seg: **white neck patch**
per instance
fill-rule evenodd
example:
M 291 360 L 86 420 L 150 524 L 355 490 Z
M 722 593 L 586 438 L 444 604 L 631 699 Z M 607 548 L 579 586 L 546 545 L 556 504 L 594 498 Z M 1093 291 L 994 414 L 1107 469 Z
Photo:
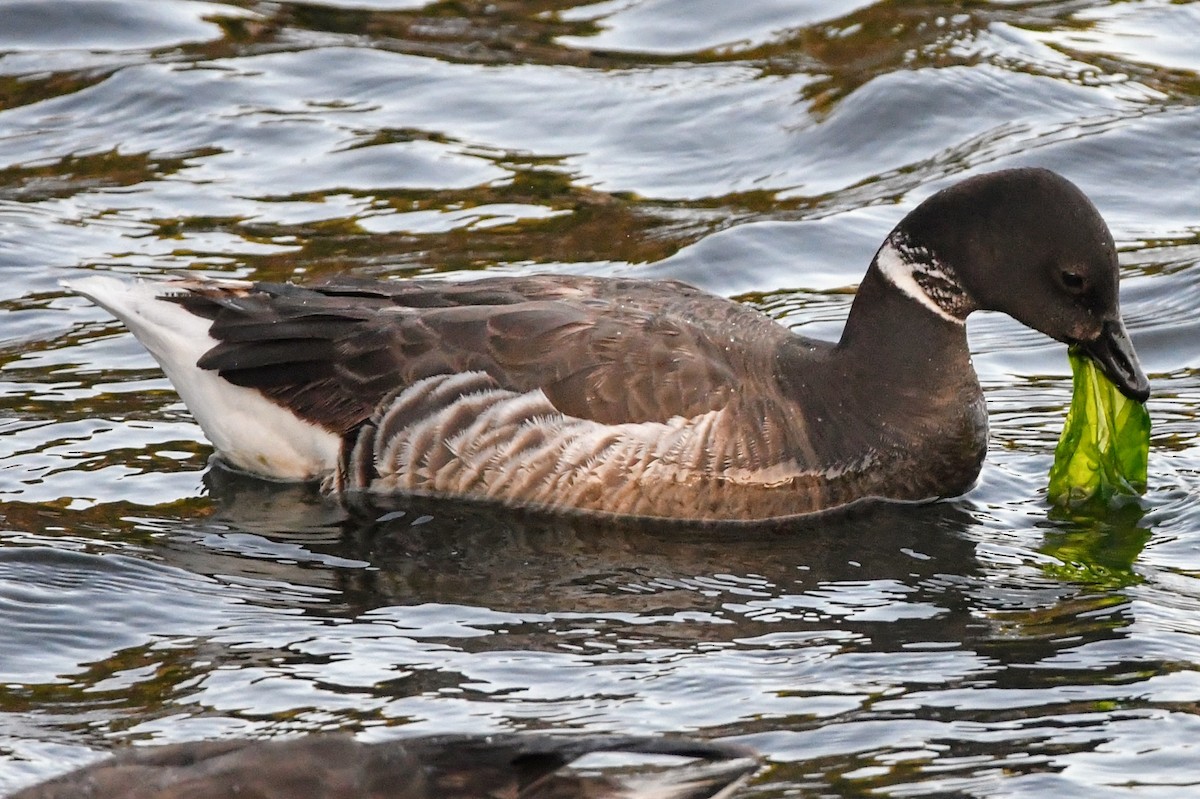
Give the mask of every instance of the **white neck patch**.
M 877 253 L 875 263 L 886 280 L 905 294 L 943 319 L 961 325 L 965 324 L 965 319 L 953 314 L 940 302 L 929 294 L 918 280 L 918 275 L 941 284 L 954 288 L 960 298 L 963 292 L 956 278 L 943 267 L 930 252 L 922 248 L 909 247 L 902 241 L 895 241 L 896 236 L 890 236 Z

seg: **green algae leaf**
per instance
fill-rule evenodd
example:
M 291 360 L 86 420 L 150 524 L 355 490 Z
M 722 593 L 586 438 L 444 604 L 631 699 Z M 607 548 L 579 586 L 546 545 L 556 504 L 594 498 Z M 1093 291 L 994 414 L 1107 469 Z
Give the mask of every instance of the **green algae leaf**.
M 1116 495 L 1139 495 L 1145 491 L 1147 480 L 1150 420 L 1144 404 L 1125 397 L 1101 371 L 1091 358 L 1073 348 L 1068 352 L 1073 372 L 1073 395 L 1062 434 L 1056 448 L 1054 462 L 1049 475 L 1048 499 L 1056 505 L 1072 507 L 1094 502 L 1106 503 Z
M 1099 513 L 1092 507 L 1054 507 L 1048 515 L 1056 524 L 1048 530 L 1038 551 L 1048 557 L 1039 564 L 1043 573 L 1057 581 L 1063 581 L 1105 589 L 1119 589 L 1142 583 L 1145 579 L 1135 566 L 1151 536 L 1151 530 L 1140 524 L 1146 512 L 1141 503 L 1125 501 L 1105 504 Z M 1109 596 L 1121 598 L 1120 593 Z

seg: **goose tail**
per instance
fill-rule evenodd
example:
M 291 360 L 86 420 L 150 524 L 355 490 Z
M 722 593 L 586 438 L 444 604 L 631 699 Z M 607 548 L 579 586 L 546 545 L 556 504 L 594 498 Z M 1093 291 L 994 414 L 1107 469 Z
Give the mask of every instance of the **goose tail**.
M 210 321 L 191 312 L 175 299 L 193 290 L 223 287 L 232 292 L 248 290 L 253 285 L 244 281 L 213 281 L 189 278 L 163 280 L 125 279 L 107 275 L 95 275 L 60 281 L 63 288 L 83 296 L 121 321 L 154 357 L 217 452 L 233 468 L 271 479 L 294 481 L 321 479 L 336 466 L 341 439 L 332 432 L 305 420 L 255 390 L 230 383 L 215 372 L 198 368 L 197 361 L 218 342 L 209 334 Z

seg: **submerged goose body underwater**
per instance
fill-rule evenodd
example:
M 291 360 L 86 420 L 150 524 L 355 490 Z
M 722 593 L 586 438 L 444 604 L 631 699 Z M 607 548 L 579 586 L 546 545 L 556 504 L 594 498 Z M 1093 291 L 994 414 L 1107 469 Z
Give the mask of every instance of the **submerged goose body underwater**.
M 975 482 L 986 452 L 987 422 L 983 393 L 971 362 L 964 321 L 975 310 L 998 310 L 1057 340 L 1082 348 L 1125 395 L 1144 402 L 1150 388 L 1120 318 L 1116 246 L 1099 212 L 1075 185 L 1046 169 L 1013 169 L 971 178 L 934 194 L 903 219 L 883 242 L 860 285 L 841 338 L 837 343 L 801 337 L 751 308 L 677 282 L 553 275 L 487 278 L 464 282 L 335 280 L 307 286 L 193 278 L 130 282 L 98 275 L 64 283 L 121 319 L 158 361 L 220 456 L 236 468 L 277 480 L 321 480 L 329 493 L 408 494 L 483 499 L 511 506 L 633 517 L 741 522 L 811 514 L 869 498 L 916 501 L 961 494 Z

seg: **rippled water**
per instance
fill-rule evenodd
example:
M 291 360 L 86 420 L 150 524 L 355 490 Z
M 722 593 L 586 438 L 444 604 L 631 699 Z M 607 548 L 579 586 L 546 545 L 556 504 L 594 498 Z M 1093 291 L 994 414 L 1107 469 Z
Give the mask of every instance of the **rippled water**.
M 347 728 L 369 739 L 418 733 L 548 728 L 685 732 L 752 743 L 769 759 L 747 796 L 1194 797 L 1200 780 L 1200 2 L 905 2 L 618 0 L 600 3 L 331 0 L 303 4 L 169 0 L 0 0 L 0 695 L 0 792 L 27 784 L 125 744 Z M 677 277 L 757 305 L 809 334 L 836 337 L 856 283 L 884 233 L 925 195 L 968 174 L 1022 164 L 1049 166 L 1077 181 L 1102 209 L 1122 250 L 1124 314 L 1154 386 L 1150 488 L 1142 505 L 1100 520 L 1048 512 L 1044 482 L 1070 390 L 1064 348 L 995 314 L 971 319 L 971 340 L 992 413 L 992 448 L 978 487 L 961 499 L 748 535 L 536 520 L 444 504 L 406 504 L 386 519 L 353 518 L 303 488 L 265 485 L 208 469 L 209 447 L 151 359 L 115 321 L 58 287 L 57 280 L 89 270 L 152 274 L 181 270 L 283 280 L 320 275 L 559 271 Z

